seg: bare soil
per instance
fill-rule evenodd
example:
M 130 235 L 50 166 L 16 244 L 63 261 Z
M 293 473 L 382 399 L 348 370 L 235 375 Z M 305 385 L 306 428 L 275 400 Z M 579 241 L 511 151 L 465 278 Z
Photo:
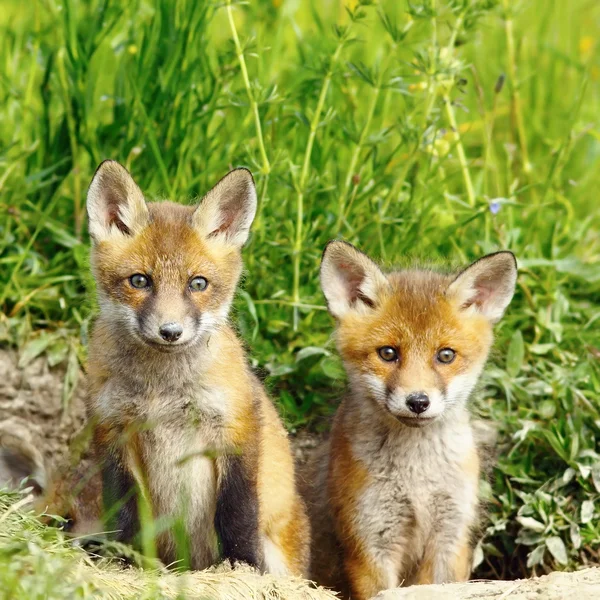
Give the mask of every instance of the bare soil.
M 385 591 L 377 595 L 375 600 L 517 600 L 598 600 L 600 596 L 600 568 L 591 568 L 572 573 L 555 572 L 538 578 L 512 581 L 474 581 L 466 583 L 439 585 L 424 585 Z
M 65 458 L 71 438 L 85 423 L 85 409 L 83 399 L 83 385 L 78 385 L 69 403 L 63 410 L 62 396 L 64 369 L 60 368 L 51 369 L 43 357 L 37 358 L 23 369 L 18 369 L 18 355 L 12 350 L 0 349 L 0 428 L 27 436 L 28 440 L 40 454 L 47 469 L 51 471 Z
M 62 394 L 65 373 L 62 367 L 50 368 L 43 357 L 37 358 L 23 369 L 18 368 L 18 354 L 12 350 L 0 349 L 0 431 L 5 430 L 24 438 L 30 447 L 38 451 L 49 473 L 67 461 L 69 445 L 82 430 L 86 420 L 84 400 L 85 388 L 84 376 L 81 372 L 74 393 L 68 404 L 63 407 Z M 301 431 L 293 440 L 293 448 L 296 460 L 301 465 L 305 464 L 321 440 L 321 436 Z

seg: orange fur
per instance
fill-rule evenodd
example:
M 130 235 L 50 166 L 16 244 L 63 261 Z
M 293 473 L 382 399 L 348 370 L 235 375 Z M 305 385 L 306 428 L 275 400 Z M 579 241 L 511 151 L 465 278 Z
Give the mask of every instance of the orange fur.
M 433 561 L 432 557 L 428 557 L 423 560 L 419 566 L 415 579 L 417 584 L 421 585 L 425 585 L 434 583 L 434 568 Z
M 132 288 L 127 280 L 133 273 L 144 273 L 150 275 L 153 279 L 166 285 L 175 284 L 178 289 L 184 289 L 187 282 L 193 275 L 202 274 L 211 282 L 205 293 L 191 295 L 190 299 L 198 310 L 204 311 L 218 308 L 233 292 L 240 274 L 242 263 L 238 253 L 207 242 L 188 224 L 195 207 L 180 205 L 168 202 L 147 204 L 152 223 L 136 237 L 98 242 L 93 255 L 92 264 L 99 285 L 116 301 L 125 303 L 139 311 L 148 295 L 146 291 Z M 170 292 L 160 299 L 166 303 L 179 300 Z M 172 256 L 178 256 L 177 269 L 173 268 Z
M 473 553 L 472 546 L 469 539 L 464 539 L 456 556 L 454 567 L 454 575 L 456 581 L 467 581 L 470 576 L 472 568 Z
M 351 598 L 356 599 L 368 599 L 373 597 L 380 591 L 386 588 L 385 581 L 374 562 L 367 556 L 363 553 L 350 550 L 345 553 L 344 562 L 344 567 L 347 574 L 349 587 L 348 588 Z

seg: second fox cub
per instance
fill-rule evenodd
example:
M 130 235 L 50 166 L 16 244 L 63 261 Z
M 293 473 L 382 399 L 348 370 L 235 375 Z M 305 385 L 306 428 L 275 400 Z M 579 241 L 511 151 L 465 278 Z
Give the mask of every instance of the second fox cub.
M 455 276 L 424 270 L 408 270 L 384 274 L 376 264 L 348 243 L 332 242 L 325 249 L 321 269 L 321 283 L 330 311 L 337 321 L 337 344 L 349 378 L 350 391 L 336 413 L 329 443 L 315 465 L 316 489 L 311 508 L 313 519 L 313 545 L 312 576 L 319 584 L 333 586 L 356 600 L 369 598 L 381 590 L 411 583 L 437 583 L 469 579 L 472 559 L 472 533 L 477 520 L 479 459 L 466 404 L 482 370 L 492 342 L 492 325 L 499 320 L 513 296 L 517 273 L 514 256 L 508 251 L 485 256 Z
M 303 574 L 308 566 L 308 523 L 303 503 L 296 491 L 293 461 L 286 433 L 272 404 L 259 381 L 250 371 L 242 346 L 228 322 L 228 313 L 242 268 L 241 251 L 256 211 L 256 194 L 250 171 L 237 168 L 220 181 L 196 207 L 166 202 L 148 203 L 126 169 L 114 161 L 106 161 L 99 167 L 89 188 L 87 204 L 92 247 L 92 266 L 97 285 L 100 314 L 94 327 L 89 350 L 88 413 L 94 424 L 94 444 L 103 468 L 103 488 L 107 506 L 115 507 L 114 527 L 127 542 L 139 533 L 138 495 L 156 518 L 158 554 L 167 563 L 186 556 L 190 567 L 201 570 L 222 558 L 243 561 L 275 574 Z

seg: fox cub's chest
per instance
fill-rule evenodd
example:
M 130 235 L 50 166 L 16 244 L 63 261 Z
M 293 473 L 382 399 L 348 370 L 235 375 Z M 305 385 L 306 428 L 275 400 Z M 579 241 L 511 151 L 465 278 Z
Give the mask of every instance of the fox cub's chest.
M 214 478 L 214 452 L 223 447 L 228 401 L 226 392 L 217 388 L 210 388 L 199 385 L 158 385 L 137 389 L 132 386 L 113 384 L 109 383 L 101 394 L 98 404 L 101 420 L 114 424 L 125 432 L 134 434 L 140 457 L 158 496 L 171 497 L 195 486 L 196 481 L 201 489 L 212 488 L 211 482 Z
M 149 395 L 135 405 L 139 408 L 136 417 L 145 425 L 138 437 L 142 460 L 154 513 L 164 519 L 173 527 L 183 526 L 192 547 L 193 568 L 204 568 L 216 561 L 218 550 L 214 522 L 217 493 L 217 476 L 214 455 L 223 444 L 224 415 L 222 409 L 224 402 L 215 391 L 211 393 Z M 159 549 L 164 559 L 174 560 L 176 556 L 175 539 L 168 531 L 159 539 Z
M 163 382 L 159 385 L 140 385 L 133 382 L 122 383 L 109 380 L 94 403 L 95 414 L 101 421 L 126 428 L 133 427 L 145 431 L 151 431 L 155 428 L 194 431 L 198 437 L 206 437 L 206 443 L 217 444 L 224 425 L 230 402 L 226 391 L 215 387 L 203 386 L 197 383 L 181 384 Z
M 403 546 L 405 538 L 411 539 L 413 548 L 417 553 L 438 524 L 448 519 L 462 518 L 463 513 L 474 513 L 477 500 L 477 475 L 465 474 L 464 465 L 471 453 L 475 451 L 470 429 L 466 429 L 459 435 L 425 436 L 418 437 L 410 432 L 406 439 L 389 439 L 370 448 L 359 444 L 354 448 L 357 458 L 365 463 L 369 477 L 369 482 L 360 498 L 362 523 L 369 532 L 376 531 L 378 538 L 375 542 L 383 548 L 399 543 Z

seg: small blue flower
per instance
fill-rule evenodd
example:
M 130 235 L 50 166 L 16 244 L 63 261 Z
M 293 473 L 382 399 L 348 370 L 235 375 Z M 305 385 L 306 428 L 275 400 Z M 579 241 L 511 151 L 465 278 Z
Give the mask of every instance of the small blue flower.
M 494 215 L 495 215 L 500 211 L 501 207 L 501 206 L 500 202 L 495 201 L 491 201 L 489 205 L 490 212 Z

